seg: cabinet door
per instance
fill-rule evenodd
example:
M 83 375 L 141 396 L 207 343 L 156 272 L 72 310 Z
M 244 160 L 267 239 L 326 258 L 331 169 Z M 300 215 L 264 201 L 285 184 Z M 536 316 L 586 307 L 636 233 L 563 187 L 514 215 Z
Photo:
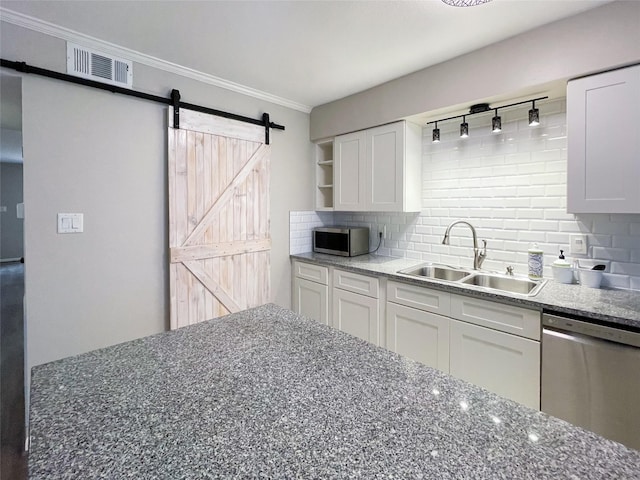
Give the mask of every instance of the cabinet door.
M 366 143 L 366 156 L 367 160 L 366 179 L 366 205 L 368 211 L 403 211 L 403 177 L 404 147 L 404 121 L 367 130 Z
M 294 298 L 293 304 L 295 312 L 314 319 L 322 324 L 329 325 L 328 308 L 328 286 L 303 279 L 295 278 L 294 283 Z
M 338 329 L 379 346 L 380 331 L 379 311 L 379 304 L 378 299 L 338 289 L 333 289 L 333 326 Z
M 640 113 L 640 66 L 634 66 L 568 82 L 567 93 L 568 187 L 567 210 L 571 213 L 640 213 Z
M 366 197 L 365 193 L 366 169 L 366 154 L 365 143 L 366 133 L 362 131 L 336 137 L 334 144 L 334 210 L 341 211 L 362 211 L 366 209 L 365 205 Z
M 387 349 L 447 373 L 449 372 L 449 319 L 443 316 L 392 303 L 387 303 L 386 325 L 387 331 Z
M 540 343 L 535 341 L 455 320 L 451 320 L 450 329 L 450 374 L 529 407 L 540 410 Z

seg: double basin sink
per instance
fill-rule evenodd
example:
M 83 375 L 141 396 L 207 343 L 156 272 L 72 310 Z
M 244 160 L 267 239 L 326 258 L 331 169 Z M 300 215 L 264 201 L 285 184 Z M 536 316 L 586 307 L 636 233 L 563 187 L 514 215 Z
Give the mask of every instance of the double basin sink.
M 494 273 L 482 272 L 474 270 L 466 270 L 461 268 L 444 265 L 430 263 L 398 271 L 398 273 L 418 278 L 423 278 L 455 283 L 469 286 L 473 286 L 497 292 L 503 292 L 531 296 L 536 295 L 547 281 L 535 281 L 527 279 Z

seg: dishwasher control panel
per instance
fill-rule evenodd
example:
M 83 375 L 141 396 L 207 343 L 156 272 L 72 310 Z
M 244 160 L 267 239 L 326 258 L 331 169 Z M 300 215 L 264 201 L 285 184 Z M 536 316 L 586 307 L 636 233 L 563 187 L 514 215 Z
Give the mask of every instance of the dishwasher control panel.
M 640 333 L 596 324 L 561 316 L 544 313 L 542 319 L 543 327 L 549 327 L 555 329 L 581 334 L 631 346 L 640 347 Z

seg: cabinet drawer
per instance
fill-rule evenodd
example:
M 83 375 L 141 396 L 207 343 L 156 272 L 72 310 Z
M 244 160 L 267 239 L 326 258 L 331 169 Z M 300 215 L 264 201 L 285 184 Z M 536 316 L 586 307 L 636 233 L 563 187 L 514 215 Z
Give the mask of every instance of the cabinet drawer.
M 451 293 L 440 291 L 418 286 L 391 281 L 387 283 L 387 301 L 419 309 L 425 311 L 436 313 L 443 315 L 449 315 L 451 307 Z
M 295 261 L 294 264 L 294 274 L 296 277 L 305 279 L 326 285 L 328 285 L 328 268 L 323 266 L 312 264 L 300 262 Z
M 340 289 L 364 295 L 375 298 L 378 298 L 379 294 L 379 283 L 377 278 L 358 274 L 351 272 L 334 269 L 333 274 L 333 286 Z
M 453 294 L 451 298 L 451 316 L 459 320 L 527 338 L 540 341 L 541 331 L 541 312 L 524 308 Z

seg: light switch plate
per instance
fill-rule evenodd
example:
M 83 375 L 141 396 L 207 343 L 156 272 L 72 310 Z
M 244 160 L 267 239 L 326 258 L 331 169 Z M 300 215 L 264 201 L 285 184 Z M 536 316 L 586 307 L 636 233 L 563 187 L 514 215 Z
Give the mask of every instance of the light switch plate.
M 57 233 L 83 233 L 83 213 L 59 213 L 57 216 Z
M 570 242 L 570 253 L 573 255 L 587 255 L 587 239 L 586 235 L 571 235 Z

